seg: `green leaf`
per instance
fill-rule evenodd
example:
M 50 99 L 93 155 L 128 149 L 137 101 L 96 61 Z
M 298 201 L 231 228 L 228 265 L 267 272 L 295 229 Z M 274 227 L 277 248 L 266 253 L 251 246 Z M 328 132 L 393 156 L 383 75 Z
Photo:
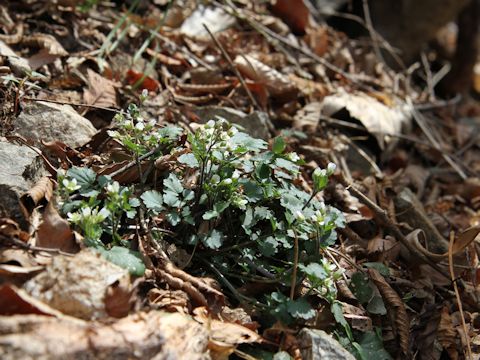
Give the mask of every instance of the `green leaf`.
M 384 276 L 388 276 L 390 275 L 390 271 L 388 267 L 384 264 L 379 262 L 367 262 L 362 264 L 368 268 L 372 268 L 377 270 L 380 274 Z
M 167 220 L 173 226 L 175 226 L 179 224 L 181 220 L 181 219 L 180 215 L 176 212 L 174 211 L 170 211 L 172 212 L 168 212 L 165 216 Z
M 76 179 L 77 183 L 83 191 L 90 189 L 92 189 L 94 184 L 96 180 L 96 173 L 92 169 L 85 167 L 80 167 L 74 166 L 67 171 L 66 174 L 69 177 Z
M 349 325 L 345 318 L 343 314 L 343 308 L 341 304 L 337 301 L 335 301 L 331 306 L 331 311 L 337 323 L 338 323 L 344 327 L 348 326 L 349 328 Z
M 164 192 L 164 203 L 169 206 L 171 207 L 175 207 L 179 206 L 180 202 L 179 200 L 178 193 L 172 191 L 166 190 Z
M 299 171 L 299 166 L 289 160 L 281 158 L 277 158 L 275 161 L 275 165 L 288 171 L 291 173 L 295 173 Z
M 258 241 L 258 243 L 259 249 L 264 256 L 271 256 L 277 253 L 277 249 L 279 245 L 278 241 L 274 238 L 274 237 L 270 236 L 263 241 Z
M 357 272 L 352 275 L 351 280 L 351 287 L 354 294 L 360 303 L 365 304 L 369 302 L 373 295 L 373 288 L 368 277 L 365 273 L 361 272 Z
M 371 299 L 368 303 L 368 304 L 366 308 L 369 313 L 379 315 L 383 315 L 387 314 L 387 311 L 382 298 L 381 296 L 376 295 L 371 298 Z
M 316 280 L 325 280 L 327 276 L 327 274 L 324 268 L 324 267 L 317 263 L 311 263 L 306 266 L 302 264 L 299 264 L 299 268 L 310 277 Z
M 182 193 L 183 189 L 184 189 L 181 182 L 174 173 L 170 173 L 168 177 L 163 181 L 164 187 L 179 194 Z
M 139 207 L 140 205 L 140 200 L 137 198 L 130 198 L 129 201 L 129 205 L 133 207 Z
M 161 142 L 167 142 L 172 140 L 176 140 L 183 132 L 183 129 L 179 127 L 175 126 L 165 126 L 157 131 L 157 134 L 160 139 L 161 137 Z
M 210 220 L 219 216 L 219 213 L 215 210 L 212 210 L 205 212 L 202 217 L 205 220 Z
M 153 190 L 148 190 L 150 191 L 145 191 L 140 197 L 143 201 L 147 209 L 154 211 L 155 213 L 159 213 L 160 212 L 164 209 L 163 204 L 163 198 L 161 194 L 157 191 Z
M 237 153 L 250 152 L 248 151 L 257 152 L 267 148 L 267 144 L 264 140 L 258 139 L 253 138 L 247 134 L 242 132 L 239 132 L 230 138 L 230 143 L 233 149 L 234 147 L 236 153 Z
M 191 168 L 198 168 L 199 166 L 198 160 L 196 158 L 193 153 L 187 153 L 189 154 L 184 154 L 179 157 L 178 160 L 181 163 L 186 165 Z
M 208 248 L 213 249 L 217 249 L 221 247 L 223 242 L 223 234 L 219 231 L 215 229 L 214 229 L 203 239 L 202 240 L 203 242 Z
M 124 247 L 115 246 L 108 250 L 99 250 L 104 257 L 109 261 L 119 266 L 128 270 L 132 275 L 137 276 L 142 276 L 145 271 L 145 266 L 139 252 L 133 251 L 128 249 Z
M 273 144 L 272 149 L 274 153 L 279 155 L 280 154 L 285 150 L 286 146 L 286 144 L 284 138 L 281 136 L 279 136 L 275 138 Z
M 271 219 L 273 216 L 273 214 L 271 210 L 270 211 L 267 207 L 261 206 L 257 206 L 259 207 L 255 207 L 254 214 L 255 219 L 260 220 Z
M 254 182 L 246 180 L 246 181 L 239 182 L 243 185 L 244 190 L 244 194 L 247 200 L 251 202 L 256 202 L 262 199 L 263 197 L 263 192 L 262 187 L 261 187 L 257 184 Z
M 287 309 L 290 314 L 291 315 L 295 318 L 298 318 L 306 320 L 310 319 L 314 317 L 316 313 L 315 311 L 307 301 L 307 300 L 303 298 L 300 298 L 296 300 L 289 300 L 287 304 Z
M 292 358 L 288 352 L 284 351 L 281 351 L 274 354 L 272 360 L 292 360 Z
M 256 166 L 255 171 L 255 173 L 260 180 L 265 180 L 269 178 L 270 176 L 271 170 L 269 166 L 265 163 L 262 163 L 258 166 Z
M 365 332 L 362 336 L 359 341 L 359 345 L 360 345 L 362 349 L 366 359 L 373 360 L 391 360 L 392 358 L 388 352 L 384 348 L 382 339 L 380 334 L 373 331 Z

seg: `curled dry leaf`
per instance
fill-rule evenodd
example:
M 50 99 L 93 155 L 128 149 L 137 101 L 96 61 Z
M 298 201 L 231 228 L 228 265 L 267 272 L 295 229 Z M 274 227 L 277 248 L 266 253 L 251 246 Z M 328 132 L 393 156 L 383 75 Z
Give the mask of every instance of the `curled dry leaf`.
M 79 249 L 79 245 L 76 243 L 74 234 L 70 227 L 70 225 L 67 220 L 61 217 L 52 202 L 48 202 L 45 210 L 42 214 L 42 219 L 36 233 L 36 246 L 40 247 L 60 250 L 67 253 L 76 253 Z
M 406 236 L 407 240 L 411 243 L 414 248 L 424 255 L 430 259 L 435 262 L 439 262 L 447 258 L 449 254 L 448 252 L 441 254 L 431 252 L 422 245 L 420 241 L 420 237 L 425 238 L 424 232 L 420 229 L 416 229 L 410 233 Z M 452 254 L 455 255 L 459 254 L 461 252 L 475 240 L 477 236 L 480 232 L 480 225 L 479 225 L 468 228 L 461 233 L 456 236 L 452 249 Z
M 258 60 L 250 55 L 239 55 L 234 59 L 234 63 L 243 75 L 257 82 L 264 84 L 268 90 L 271 96 L 275 97 L 275 100 L 287 102 L 295 99 L 299 90 L 291 83 L 290 78 Z
M 155 288 L 148 291 L 148 299 L 150 304 L 156 309 L 160 309 L 165 311 L 170 312 L 190 313 L 191 307 L 188 295 L 184 291 L 180 290 L 168 290 Z
M 215 354 L 216 358 L 222 358 L 231 354 L 237 345 L 248 343 L 262 343 L 262 337 L 257 333 L 244 326 L 234 323 L 223 322 L 212 318 L 208 315 L 208 310 L 204 307 L 199 307 L 194 310 L 194 319 L 208 328 L 210 332 L 209 341 L 209 347 Z
M 53 194 L 53 183 L 49 177 L 43 177 L 25 194 L 21 196 L 20 200 L 20 204 L 23 212 L 26 219 L 29 219 L 32 214 L 33 210 L 41 204 L 45 204 L 51 201 Z
M 0 236 L 3 238 L 2 241 L 9 239 L 15 238 L 20 240 L 26 243 L 30 237 L 29 234 L 21 230 L 19 224 L 13 220 L 8 218 L 0 218 Z
M 161 259 L 164 263 L 163 268 L 156 268 L 155 272 L 160 281 L 166 282 L 171 287 L 177 290 L 181 289 L 187 293 L 195 304 L 201 306 L 206 306 L 215 307 L 224 304 L 225 300 L 224 296 L 215 284 L 207 278 L 201 278 L 195 277 L 178 268 L 167 259 Z
M 118 107 L 117 103 L 115 85 L 113 81 L 107 79 L 90 69 L 87 70 L 88 82 L 88 90 L 84 90 L 84 100 L 86 104 L 104 107 Z
M 30 36 L 23 38 L 22 43 L 30 45 L 39 47 L 39 48 L 47 50 L 49 55 L 55 55 L 59 57 L 68 55 L 68 53 L 56 39 L 54 36 L 46 34 L 35 34 Z
M 385 144 L 392 141 L 392 136 L 401 134 L 403 129 L 409 125 L 411 116 L 411 108 L 405 103 L 398 100 L 395 106 L 389 107 L 376 99 L 363 93 L 351 94 L 341 89 L 335 94 L 329 95 L 323 99 L 323 104 L 322 113 L 327 116 L 333 116 L 341 110 L 346 109 L 352 118 L 357 119 L 376 139 L 381 149 L 384 149 Z
M 395 319 L 395 326 L 397 334 L 399 338 L 400 348 L 404 355 L 410 355 L 409 343 L 410 321 L 403 301 L 393 288 L 388 284 L 380 273 L 376 269 L 370 268 L 368 271 L 370 277 L 376 285 L 382 296 L 389 311 L 393 311 Z
M 437 331 L 438 341 L 447 352 L 450 357 L 450 359 L 455 360 L 459 358 L 458 352 L 456 346 L 457 333 L 455 329 L 447 306 L 443 306 L 441 313 L 441 316 Z

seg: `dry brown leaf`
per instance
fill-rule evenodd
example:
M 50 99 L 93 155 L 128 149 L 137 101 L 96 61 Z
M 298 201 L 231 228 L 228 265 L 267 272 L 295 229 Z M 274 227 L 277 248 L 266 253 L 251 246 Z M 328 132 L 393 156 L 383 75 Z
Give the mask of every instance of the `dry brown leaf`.
M 88 82 L 88 90 L 84 90 L 84 100 L 86 104 L 109 108 L 110 107 L 117 108 L 117 103 L 115 85 L 112 81 L 107 79 L 90 69 L 87 70 Z
M 57 40 L 54 36 L 46 34 L 33 34 L 33 35 L 26 37 L 22 40 L 23 43 L 39 47 L 39 48 L 47 50 L 48 54 L 55 55 L 59 57 L 68 55 L 68 53 Z
M 458 360 L 458 353 L 456 347 L 456 343 L 457 333 L 455 329 L 447 306 L 442 307 L 440 322 L 437 329 L 438 341 L 447 352 L 452 360 Z
M 152 311 L 148 313 L 140 312 L 113 322 L 88 322 L 68 317 L 56 318 L 49 316 L 20 315 L 0 317 L 0 344 L 0 358 L 5 359 L 50 359 L 54 358 L 69 359 L 76 359 L 80 358 L 109 360 L 126 359 L 177 359 L 204 360 L 208 359 L 208 334 L 207 330 L 188 316 L 177 313 L 173 314 L 157 311 Z
M 424 255 L 430 259 L 435 262 L 440 262 L 448 257 L 448 252 L 441 254 L 434 253 L 429 251 L 422 245 L 420 241 L 420 237 L 425 238 L 424 230 L 417 229 L 407 234 L 406 238 L 414 248 Z M 452 250 L 452 254 L 457 255 L 461 252 L 475 240 L 477 236 L 480 232 L 480 225 L 479 225 L 468 228 L 461 233 L 456 236 L 455 239 Z
M 104 259 L 99 254 L 89 250 L 84 250 L 74 256 L 57 255 L 41 274 L 25 283 L 24 288 L 34 297 L 45 302 L 50 306 L 66 314 L 84 319 L 92 319 L 108 317 L 110 311 L 117 316 L 125 315 L 125 309 L 129 308 L 131 293 L 130 277 L 128 271 Z M 116 295 L 118 299 L 112 300 L 112 294 Z
M 299 35 L 304 34 L 308 26 L 309 26 L 314 22 L 310 14 L 308 7 L 305 5 L 304 0 L 276 0 L 272 8 L 272 13 L 282 19 L 291 29 L 295 34 Z
M 139 181 L 138 166 L 131 166 L 130 168 L 114 176 L 113 175 L 113 179 L 121 184 L 130 184 Z M 126 161 L 117 162 L 103 166 L 99 171 L 97 171 L 98 175 L 109 175 L 123 168 L 131 162 L 130 160 L 124 160 Z M 151 164 L 147 161 L 141 163 L 142 174 L 146 172 L 150 165 Z
M 0 218 L 0 234 L 3 237 L 8 238 L 6 239 L 16 238 L 26 243 L 30 237 L 31 236 L 27 233 L 21 230 L 19 225 L 14 220 L 7 218 Z
M 234 323 L 223 322 L 212 318 L 208 315 L 208 310 L 204 307 L 199 307 L 193 310 L 194 315 L 194 319 L 208 328 L 210 332 L 209 345 L 210 350 L 214 352 L 217 359 L 226 359 L 233 351 L 237 345 L 248 343 L 261 343 L 263 340 L 261 336 L 257 333 L 244 326 Z
M 150 304 L 156 309 L 160 309 L 165 311 L 172 312 L 190 313 L 191 309 L 191 305 L 187 293 L 181 290 L 169 290 L 154 288 L 149 291 L 147 296 Z
M 313 52 L 319 56 L 323 56 L 329 49 L 329 43 L 328 28 L 325 26 L 317 26 L 312 28 L 307 28 L 306 33 L 306 37 L 305 35 L 306 40 Z
M 403 301 L 392 287 L 388 284 L 380 273 L 375 269 L 370 268 L 368 271 L 369 275 L 379 290 L 383 298 L 388 309 L 394 312 L 396 332 L 399 338 L 400 347 L 403 354 L 408 356 L 410 353 L 409 343 L 410 325 L 410 321 Z
M 243 75 L 255 81 L 265 85 L 271 95 L 277 100 L 287 102 L 295 99 L 299 90 L 293 85 L 288 76 L 285 75 L 265 64 L 261 62 L 252 56 L 248 55 L 239 55 L 234 59 L 234 63 Z
M 61 217 L 54 205 L 53 202 L 49 202 L 47 205 L 45 210 L 42 215 L 42 220 L 36 232 L 36 246 L 51 249 L 57 249 L 69 253 L 74 253 L 78 252 L 79 248 L 78 244 L 76 243 L 74 235 L 67 220 Z
M 33 210 L 40 205 L 48 203 L 52 199 L 53 193 L 53 183 L 49 177 L 43 177 L 25 194 L 21 196 L 20 200 L 20 204 L 24 213 L 25 218 L 29 219 L 32 214 Z
M 31 296 L 23 290 L 8 284 L 0 287 L 0 315 L 5 316 L 5 315 L 22 314 L 32 314 L 62 317 L 63 314 Z
M 399 243 L 394 237 L 388 236 L 384 238 L 381 236 L 377 236 L 368 241 L 367 251 L 369 255 L 373 255 L 377 260 L 382 262 L 387 261 L 394 261 L 399 256 L 401 247 L 400 248 Z
M 341 110 L 346 109 L 352 118 L 357 119 L 376 139 L 381 149 L 384 149 L 385 144 L 392 141 L 392 136 L 401 134 L 403 129 L 409 125 L 411 116 L 411 108 L 406 104 L 396 99 L 395 106 L 389 107 L 374 98 L 363 93 L 348 93 L 341 88 L 337 93 L 324 97 L 323 102 L 322 113 L 326 116 L 333 116 Z

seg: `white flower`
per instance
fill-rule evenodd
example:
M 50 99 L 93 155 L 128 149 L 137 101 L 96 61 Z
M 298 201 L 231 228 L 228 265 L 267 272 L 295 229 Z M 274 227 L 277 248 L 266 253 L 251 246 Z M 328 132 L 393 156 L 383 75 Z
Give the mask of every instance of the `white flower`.
M 336 164 L 335 164 L 331 162 L 327 165 L 327 170 L 326 170 L 328 175 L 330 175 L 334 173 L 336 169 Z
M 238 170 L 234 170 L 233 174 L 232 175 L 232 179 L 238 179 L 240 176 L 241 175 L 239 171 Z
M 220 139 L 224 141 L 226 141 L 230 139 L 230 137 L 227 132 L 222 131 L 220 134 Z
M 220 181 L 220 176 L 218 174 L 214 174 L 211 178 L 210 182 L 213 184 L 218 184 Z
M 238 129 L 233 126 L 227 131 L 229 132 L 227 132 L 229 136 L 234 136 L 237 132 L 238 134 Z
M 80 222 L 81 218 L 81 215 L 77 212 L 74 213 L 68 212 L 67 215 L 68 220 L 73 223 L 77 223 Z
M 115 194 L 119 192 L 120 188 L 119 182 L 115 181 L 113 183 L 109 183 L 105 188 L 108 194 Z
M 222 181 L 222 182 L 224 185 L 228 185 L 232 184 L 233 180 L 231 178 L 227 178 Z
M 295 212 L 295 218 L 300 221 L 304 221 L 305 220 L 305 216 L 304 215 L 301 211 L 297 210 Z
M 146 125 L 142 122 L 137 122 L 135 126 L 136 129 L 141 131 L 144 130 L 145 126 Z
M 155 119 L 153 119 L 149 121 L 148 124 L 150 127 L 154 127 L 157 123 L 157 120 Z
M 296 162 L 301 159 L 300 158 L 296 152 L 290 152 L 292 153 L 288 153 L 287 156 L 288 159 L 293 162 Z
M 80 189 L 81 185 L 80 187 L 77 183 L 77 181 L 74 177 L 73 179 L 63 179 L 62 184 L 68 192 L 72 192 L 76 190 Z
M 210 120 L 205 124 L 205 128 L 208 129 L 213 128 L 215 126 L 215 122 L 214 120 Z

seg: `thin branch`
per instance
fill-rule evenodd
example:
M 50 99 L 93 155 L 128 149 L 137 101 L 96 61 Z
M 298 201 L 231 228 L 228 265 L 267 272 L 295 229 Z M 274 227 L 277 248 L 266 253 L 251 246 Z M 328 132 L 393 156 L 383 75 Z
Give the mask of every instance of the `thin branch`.
M 453 258 L 453 249 L 455 237 L 453 230 L 450 234 L 449 250 L 448 251 L 449 268 L 451 280 L 454 288 L 456 298 L 462 324 L 467 349 L 468 359 L 473 360 L 472 351 L 469 337 L 465 321 L 465 317 L 463 312 L 463 308 L 461 299 L 456 280 L 455 279 L 454 267 Z
M 245 80 L 233 62 L 231 58 L 224 48 L 223 47 L 218 40 L 210 30 L 206 24 L 203 24 L 203 26 L 209 34 L 212 39 L 221 52 L 223 56 L 229 64 L 234 72 L 235 72 L 248 96 L 256 109 L 261 109 L 260 105 L 258 103 L 251 92 L 246 83 Z

